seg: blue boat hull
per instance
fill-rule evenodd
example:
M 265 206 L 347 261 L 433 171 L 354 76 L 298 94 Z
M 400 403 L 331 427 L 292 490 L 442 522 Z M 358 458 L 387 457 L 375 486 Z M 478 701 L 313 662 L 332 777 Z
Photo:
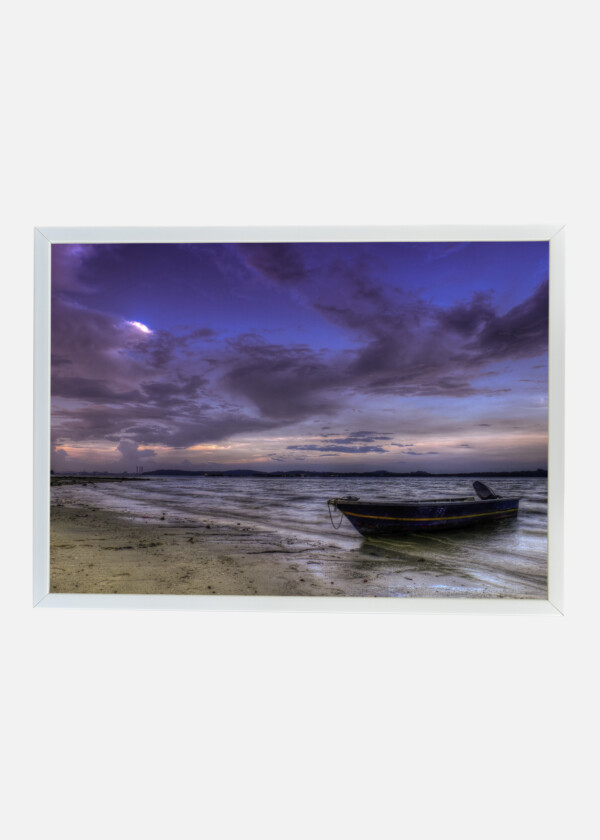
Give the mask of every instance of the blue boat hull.
M 370 503 L 340 499 L 332 499 L 329 503 L 338 509 L 363 536 L 400 534 L 424 531 L 436 531 L 475 526 L 497 521 L 514 518 L 518 515 L 519 498 L 495 498 L 488 500 L 427 500 L 420 502 L 390 503 Z

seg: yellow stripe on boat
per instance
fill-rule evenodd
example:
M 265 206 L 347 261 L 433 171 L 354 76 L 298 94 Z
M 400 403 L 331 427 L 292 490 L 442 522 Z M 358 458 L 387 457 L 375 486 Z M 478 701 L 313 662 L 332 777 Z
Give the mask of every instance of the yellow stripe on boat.
M 516 508 L 506 509 L 494 511 L 456 516 L 434 517 L 426 517 L 422 518 L 412 517 L 400 517 L 378 516 L 355 513 L 351 511 L 345 511 L 340 508 L 338 509 L 345 515 L 355 517 L 383 520 L 415 522 L 422 521 L 440 521 L 461 519 L 495 515 L 518 511 L 518 507 Z

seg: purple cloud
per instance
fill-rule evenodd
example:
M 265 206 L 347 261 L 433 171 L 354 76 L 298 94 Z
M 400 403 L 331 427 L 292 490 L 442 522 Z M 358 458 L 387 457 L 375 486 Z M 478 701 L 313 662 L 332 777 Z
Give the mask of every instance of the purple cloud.
M 322 445 L 308 444 L 306 445 L 291 445 L 287 447 L 288 450 L 301 451 L 335 452 L 344 453 L 358 453 L 362 454 L 369 453 L 385 453 L 387 450 L 380 446 L 370 446 L 366 445 L 360 446 Z

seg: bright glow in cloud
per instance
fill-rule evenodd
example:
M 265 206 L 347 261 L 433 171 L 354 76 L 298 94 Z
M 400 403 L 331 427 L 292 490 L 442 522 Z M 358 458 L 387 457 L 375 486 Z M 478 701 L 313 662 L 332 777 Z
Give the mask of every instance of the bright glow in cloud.
M 139 330 L 144 333 L 149 334 L 152 332 L 147 326 L 140 322 L 136 321 L 128 321 L 127 323 L 135 327 Z

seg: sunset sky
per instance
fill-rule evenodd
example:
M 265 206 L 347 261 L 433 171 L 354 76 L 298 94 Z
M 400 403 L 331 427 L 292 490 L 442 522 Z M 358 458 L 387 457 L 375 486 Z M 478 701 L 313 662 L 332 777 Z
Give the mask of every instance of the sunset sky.
M 56 471 L 157 469 L 368 470 L 456 472 L 547 468 L 548 242 L 474 243 L 393 243 L 52 245 L 52 468 Z

